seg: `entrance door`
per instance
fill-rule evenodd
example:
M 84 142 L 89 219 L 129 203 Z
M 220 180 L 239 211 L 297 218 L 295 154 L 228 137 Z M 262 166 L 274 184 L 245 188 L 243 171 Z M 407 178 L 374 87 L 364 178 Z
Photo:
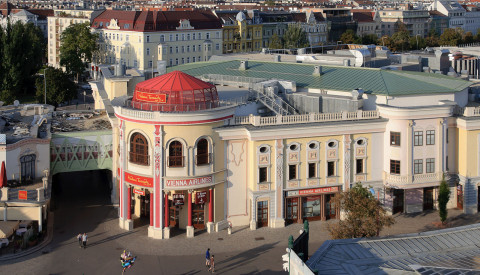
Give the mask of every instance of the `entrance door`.
M 336 209 L 334 201 L 334 195 L 325 195 L 325 199 L 326 203 L 325 203 L 326 219 L 335 219 L 336 217 Z
M 434 203 L 433 194 L 433 187 L 429 187 L 431 188 L 424 188 L 423 199 L 423 210 L 432 210 L 433 208 Z
M 170 222 L 169 220 L 170 227 L 173 227 L 178 228 L 179 226 L 179 222 L 178 224 L 179 218 L 179 212 L 177 207 L 175 206 L 170 206 L 169 212 Z
M 393 197 L 394 195 L 393 204 L 392 214 L 399 213 L 403 213 L 404 209 L 404 190 L 402 189 L 393 189 Z
M 287 224 L 295 223 L 298 222 L 299 199 L 298 197 L 296 198 L 287 198 L 286 201 L 286 220 Z
M 268 226 L 268 201 L 261 201 L 257 202 L 257 227 L 263 227 Z
M 204 217 L 205 215 L 204 204 L 194 204 L 193 207 L 193 225 L 195 229 L 204 229 L 205 227 L 205 221 Z
M 463 195 L 463 186 L 459 184 L 457 184 L 457 208 L 461 210 L 463 210 L 463 200 L 464 202 Z

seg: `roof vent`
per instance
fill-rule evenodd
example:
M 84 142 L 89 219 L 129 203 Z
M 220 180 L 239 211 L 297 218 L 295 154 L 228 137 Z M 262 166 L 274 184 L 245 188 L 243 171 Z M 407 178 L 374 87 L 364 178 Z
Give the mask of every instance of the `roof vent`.
M 239 70 L 247 70 L 248 68 L 248 61 L 241 61 L 240 64 Z
M 321 76 L 323 74 L 322 71 L 322 66 L 316 65 L 318 66 L 314 66 L 314 70 L 312 75 L 317 76 Z

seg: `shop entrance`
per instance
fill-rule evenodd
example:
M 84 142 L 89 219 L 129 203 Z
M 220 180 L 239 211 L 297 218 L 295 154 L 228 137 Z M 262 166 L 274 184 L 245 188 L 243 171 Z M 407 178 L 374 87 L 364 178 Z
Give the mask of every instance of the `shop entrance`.
M 172 205 L 172 202 L 173 201 L 169 200 L 170 209 L 169 210 L 169 223 L 170 227 L 178 228 L 179 226 L 179 207 L 177 206 Z
M 457 184 L 457 207 L 459 210 L 463 210 L 463 200 L 464 202 L 463 195 L 463 186 L 459 184 Z
M 295 223 L 299 222 L 298 215 L 299 217 L 298 211 L 299 213 L 299 198 L 297 197 L 295 198 L 287 198 L 286 201 L 286 223 L 288 224 Z
M 335 219 L 337 215 L 336 213 L 336 209 L 334 199 L 334 195 L 325 195 L 325 199 L 326 203 L 325 207 L 326 215 L 326 219 Z
M 310 221 L 316 220 L 320 220 L 321 218 L 321 196 L 310 196 L 308 197 L 304 197 L 302 198 L 303 202 L 303 218 L 304 218 Z
M 423 210 L 433 210 L 434 203 L 433 192 L 433 187 L 428 187 L 430 188 L 424 188 L 423 193 Z
M 392 214 L 401 213 L 403 213 L 404 209 L 404 190 L 402 189 L 393 189 L 393 205 Z
M 268 225 L 268 201 L 261 201 L 257 202 L 257 227 L 267 227 Z
M 205 213 L 204 204 L 193 204 L 193 225 L 195 229 L 204 229 L 205 227 L 205 218 L 204 220 Z

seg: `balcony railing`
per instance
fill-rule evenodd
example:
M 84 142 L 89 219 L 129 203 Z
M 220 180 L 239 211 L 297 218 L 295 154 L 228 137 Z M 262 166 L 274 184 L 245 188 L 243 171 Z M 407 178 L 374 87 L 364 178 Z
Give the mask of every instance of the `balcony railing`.
M 184 167 L 184 156 L 169 156 L 168 159 L 168 166 L 171 167 Z
M 473 117 L 480 116 L 480 107 L 468 107 L 462 108 L 457 106 L 454 110 L 454 114 L 467 117 Z
M 442 180 L 443 174 L 442 172 L 439 172 L 435 173 L 418 174 L 410 175 L 401 175 L 389 174 L 387 173 L 386 179 L 387 183 L 392 184 L 417 184 L 434 182 Z
M 212 153 L 205 153 L 203 154 L 197 154 L 195 157 L 195 161 L 196 165 L 207 165 L 211 163 L 212 163 Z
M 145 165 L 149 165 L 149 159 L 150 159 L 149 155 L 134 153 L 136 152 L 129 152 L 129 161 L 136 164 Z
M 237 116 L 230 120 L 230 125 L 241 125 L 250 124 L 254 126 L 282 125 L 289 124 L 315 123 L 316 122 L 343 121 L 355 120 L 359 120 L 378 119 L 380 116 L 378 111 L 359 111 L 355 112 L 327 113 L 314 113 L 302 115 L 274 116 L 264 117 L 249 115 L 251 116 Z
M 212 102 L 206 102 L 187 104 L 161 104 L 155 103 L 135 102 L 131 99 L 125 101 L 124 107 L 128 108 L 122 108 L 122 114 L 127 114 L 123 112 L 136 111 L 149 111 L 144 113 L 146 117 L 142 118 L 153 118 L 154 114 L 150 111 L 166 112 L 173 113 L 179 112 L 183 112 L 202 111 L 217 108 L 234 106 L 239 104 L 238 99 L 232 100 L 224 100 Z M 247 98 L 242 98 L 242 104 Z

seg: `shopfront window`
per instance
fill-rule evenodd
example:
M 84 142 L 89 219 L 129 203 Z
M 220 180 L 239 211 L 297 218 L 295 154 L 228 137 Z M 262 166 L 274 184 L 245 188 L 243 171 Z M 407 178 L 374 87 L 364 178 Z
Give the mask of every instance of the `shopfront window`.
M 197 152 L 196 161 L 197 165 L 204 165 L 209 164 L 209 158 L 208 145 L 208 141 L 205 139 L 201 139 L 197 144 Z
M 303 217 L 306 218 L 320 217 L 321 213 L 321 196 L 313 196 L 311 197 L 307 197 L 303 199 Z
M 169 157 L 168 166 L 171 167 L 182 167 L 184 166 L 183 157 L 183 148 L 182 144 L 178 141 L 174 141 L 170 144 L 169 149 Z
M 148 147 L 148 143 L 146 139 L 143 135 L 139 133 L 136 133 L 132 135 L 130 142 L 130 162 L 142 165 L 149 165 Z

